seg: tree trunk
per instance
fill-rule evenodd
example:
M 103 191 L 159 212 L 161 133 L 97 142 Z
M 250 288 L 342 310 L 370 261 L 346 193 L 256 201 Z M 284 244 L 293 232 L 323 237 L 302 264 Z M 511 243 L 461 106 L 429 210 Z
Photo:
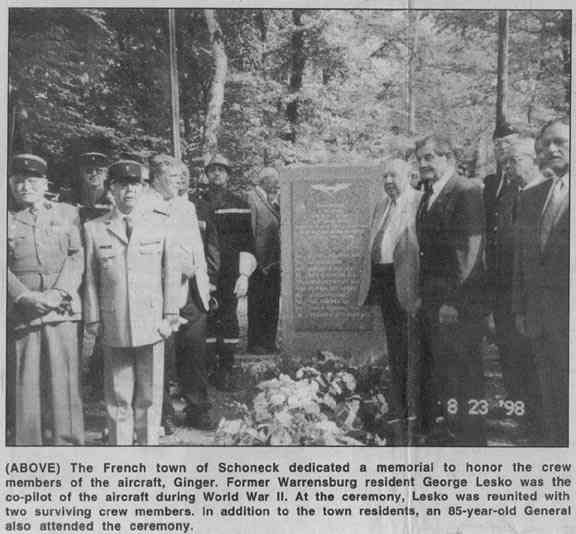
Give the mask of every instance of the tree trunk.
M 289 84 L 290 92 L 296 94 L 302 89 L 303 76 L 306 62 L 306 57 L 304 49 L 304 31 L 298 27 L 303 25 L 302 18 L 303 10 L 297 9 L 292 10 L 292 19 L 295 26 L 291 41 L 292 48 L 291 73 Z M 299 97 L 295 96 L 288 104 L 286 110 L 286 116 L 291 126 L 290 141 L 295 143 L 296 137 L 296 129 L 299 117 Z
M 263 43 L 267 41 L 268 29 L 268 17 L 267 12 L 263 9 L 258 9 L 255 14 L 256 24 L 260 35 L 260 39 Z
M 206 160 L 218 151 L 218 136 L 220 127 L 222 106 L 223 106 L 227 68 L 227 58 L 222 31 L 216 17 L 215 9 L 204 9 L 204 15 L 209 33 L 214 63 L 214 70 L 210 89 L 205 121 L 202 149 L 202 154 Z
M 172 122 L 172 130 L 173 152 L 174 157 L 179 160 L 182 158 L 182 152 L 180 130 L 180 96 L 178 70 L 176 34 L 176 13 L 174 8 L 168 9 L 169 27 L 169 45 L 170 79 Z
M 566 89 L 565 94 L 565 101 L 569 108 L 571 101 L 571 96 L 570 92 L 571 82 L 571 46 L 572 24 L 572 13 L 569 9 L 565 11 L 563 11 L 561 23 L 562 48 L 563 68 L 565 79 L 565 85 Z
M 508 70 L 509 26 L 509 13 L 507 10 L 499 11 L 498 36 L 498 51 L 497 74 L 497 91 L 496 114 L 496 128 L 503 125 L 506 121 L 508 94 Z
M 409 23 L 408 25 L 410 37 L 408 64 L 408 101 L 407 105 L 408 109 L 408 126 L 409 134 L 412 136 L 416 134 L 416 113 L 415 90 L 415 65 L 417 56 L 418 38 L 417 30 L 418 16 L 411 8 L 408 13 Z

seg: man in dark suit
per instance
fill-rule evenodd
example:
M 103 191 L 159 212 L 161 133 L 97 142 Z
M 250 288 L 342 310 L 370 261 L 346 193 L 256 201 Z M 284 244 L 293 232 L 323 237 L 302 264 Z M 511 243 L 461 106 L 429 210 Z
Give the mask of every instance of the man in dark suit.
M 428 435 L 428 444 L 453 444 L 477 446 L 485 444 L 482 416 L 487 412 L 487 406 L 484 400 L 484 381 L 482 360 L 480 348 L 483 334 L 483 286 L 484 212 L 481 185 L 457 175 L 454 153 L 450 141 L 439 136 L 429 136 L 416 143 L 416 151 L 424 192 L 417 215 L 416 228 L 420 249 L 420 294 L 423 302 L 419 316 L 422 348 L 422 430 Z
M 501 368 L 508 401 L 514 402 L 514 413 L 527 424 L 530 431 L 529 440 L 539 440 L 540 406 L 539 387 L 530 340 L 516 329 L 512 307 L 512 296 L 514 256 L 514 223 L 519 193 L 529 184 L 533 184 L 541 178 L 537 165 L 533 137 L 522 134 L 506 123 L 498 127 L 494 134 L 495 151 L 498 164 L 498 172 L 487 176 L 484 180 L 484 201 L 486 212 L 486 246 L 487 290 L 489 305 L 493 315 Z
M 251 209 L 252 228 L 255 242 L 255 254 L 258 265 L 249 280 L 248 299 L 248 352 L 256 354 L 269 354 L 276 351 L 276 337 L 279 313 L 280 285 L 280 241 L 279 176 L 277 171 L 273 168 L 264 168 L 259 173 L 256 186 L 248 191 L 245 198 Z
M 548 445 L 568 446 L 569 382 L 569 288 L 570 266 L 569 227 L 569 127 L 567 122 L 556 120 L 544 126 L 537 138 L 538 159 L 542 173 L 552 172 L 553 177 L 525 190 L 519 197 L 516 228 L 516 249 L 513 296 L 513 306 L 519 331 L 529 336 L 532 342 L 541 390 L 544 436 Z

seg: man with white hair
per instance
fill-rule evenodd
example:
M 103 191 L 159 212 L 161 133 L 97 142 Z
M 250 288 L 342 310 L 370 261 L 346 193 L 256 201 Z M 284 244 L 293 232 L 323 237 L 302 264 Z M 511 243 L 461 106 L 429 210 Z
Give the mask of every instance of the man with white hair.
M 410 186 L 413 168 L 407 161 L 396 158 L 387 161 L 384 166 L 382 198 L 377 202 L 373 212 L 368 245 L 365 249 L 360 279 L 358 305 L 378 303 L 381 309 L 386 334 L 391 380 L 392 397 L 390 424 L 396 440 L 395 445 L 404 445 L 404 433 L 407 428 L 408 402 L 408 317 L 416 313 L 419 303 L 417 291 L 418 281 L 418 248 L 415 230 L 415 220 L 421 193 Z
M 259 354 L 273 353 L 277 350 L 275 342 L 277 330 L 279 312 L 280 286 L 280 234 L 279 175 L 275 168 L 267 167 L 261 170 L 257 177 L 255 187 L 247 192 L 246 200 L 250 206 L 251 212 L 252 229 L 255 241 L 255 254 L 258 265 L 249 280 L 248 299 L 248 352 Z
M 167 379 L 164 386 L 163 419 L 164 431 L 168 434 L 173 431 L 174 413 L 170 400 L 168 379 L 175 380 L 178 368 L 183 393 L 187 401 L 186 413 L 187 423 L 193 426 L 210 427 L 208 414 L 209 408 L 207 388 L 206 355 L 206 325 L 210 294 L 206 260 L 195 206 L 186 196 L 181 194 L 183 176 L 187 176 L 185 164 L 170 155 L 160 154 L 150 158 L 151 198 L 166 204 L 170 218 L 170 227 L 179 252 L 181 271 L 180 315 L 183 323 L 180 329 L 167 340 L 165 370 Z
M 484 200 L 486 216 L 486 247 L 487 289 L 489 293 L 489 301 L 494 320 L 496 339 L 507 400 L 514 403 L 515 414 L 530 426 L 530 440 L 539 440 L 540 399 L 538 382 L 530 340 L 516 329 L 512 307 L 512 297 L 514 254 L 514 220 L 519 194 L 525 187 L 541 179 L 537 164 L 533 137 L 521 133 L 506 123 L 497 127 L 494 134 L 495 152 L 499 169 L 497 173 L 484 178 Z

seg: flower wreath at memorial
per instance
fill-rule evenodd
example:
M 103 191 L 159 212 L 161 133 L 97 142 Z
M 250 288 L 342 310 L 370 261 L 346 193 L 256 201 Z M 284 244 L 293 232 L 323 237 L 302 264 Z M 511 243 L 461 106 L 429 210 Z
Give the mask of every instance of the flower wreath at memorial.
M 255 385 L 253 398 L 245 403 L 236 403 L 236 415 L 222 418 L 216 431 L 215 445 L 286 445 L 310 446 L 315 445 L 386 445 L 389 372 L 378 363 L 368 363 L 357 367 L 350 364 L 348 360 L 323 350 L 316 358 L 307 361 L 303 360 L 285 359 L 278 364 L 262 363 L 263 369 L 254 368 L 250 371 L 256 376 L 266 374 L 274 378 L 261 380 Z

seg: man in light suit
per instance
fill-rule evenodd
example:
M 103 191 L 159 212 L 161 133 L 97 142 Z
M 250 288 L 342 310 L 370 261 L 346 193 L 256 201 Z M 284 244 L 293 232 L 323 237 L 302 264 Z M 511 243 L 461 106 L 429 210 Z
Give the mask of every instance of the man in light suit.
M 516 227 L 516 250 L 513 295 L 513 309 L 516 315 L 517 329 L 531 338 L 541 388 L 544 435 L 544 445 L 567 446 L 569 434 L 569 299 L 570 259 L 569 167 L 570 133 L 567 121 L 556 120 L 544 126 L 537 138 L 536 144 L 541 172 L 552 174 L 552 178 L 526 189 L 519 197 Z
M 485 229 L 482 190 L 480 185 L 457 174 L 454 152 L 450 140 L 437 136 L 429 136 L 416 143 L 416 154 L 424 189 L 417 216 L 416 227 L 420 249 L 420 293 L 422 305 L 419 315 L 421 336 L 422 380 L 423 432 L 429 434 L 427 443 L 441 445 L 451 442 L 460 445 L 485 445 L 483 418 L 487 410 L 484 400 L 484 381 L 481 348 L 485 310 L 483 291 L 484 274 L 483 259 Z
M 165 370 L 171 378 L 175 379 L 175 373 L 178 368 L 183 393 L 187 401 L 185 411 L 187 415 L 187 423 L 194 426 L 210 427 L 208 392 L 208 377 L 206 369 L 206 324 L 209 305 L 211 287 L 208 277 L 205 253 L 195 206 L 186 196 L 180 194 L 183 175 L 188 175 L 184 163 L 169 155 L 161 154 L 150 159 L 151 198 L 163 202 L 167 205 L 170 217 L 170 227 L 180 257 L 181 271 L 181 289 L 180 314 L 185 322 L 167 343 Z M 165 383 L 165 393 L 163 406 L 165 431 L 170 428 L 173 411 Z
M 47 165 L 42 158 L 29 154 L 20 154 L 13 158 L 9 184 L 16 208 L 8 212 L 7 291 L 7 417 L 8 443 L 16 445 L 78 445 L 84 443 L 83 417 L 79 383 L 78 323 L 81 319 L 80 286 L 84 269 L 84 260 L 77 209 L 69 204 L 50 202 L 45 197 L 48 186 L 46 175 Z
M 142 165 L 134 161 L 120 160 L 108 169 L 108 185 L 115 202 L 112 212 L 85 224 L 86 254 L 86 272 L 84 306 L 86 328 L 95 333 L 101 328 L 102 342 L 104 349 L 104 376 L 110 445 L 132 445 L 134 433 L 139 445 L 154 445 L 158 443 L 163 382 L 164 339 L 179 325 L 178 314 L 180 299 L 180 264 L 176 254 L 176 248 L 170 241 L 168 209 L 159 206 L 137 210 L 144 188 L 144 174 Z
M 255 243 L 255 254 L 258 266 L 249 279 L 248 298 L 248 352 L 256 354 L 269 354 L 275 352 L 277 348 L 275 343 L 278 323 L 280 292 L 280 239 L 279 176 L 276 169 L 267 167 L 261 170 L 256 181 L 256 185 L 246 193 L 246 198 L 251 210 L 252 227 Z
M 410 186 L 412 166 L 402 159 L 392 159 L 385 163 L 383 174 L 383 198 L 376 204 L 372 218 L 369 241 L 365 251 L 359 288 L 358 305 L 379 303 L 385 328 L 388 348 L 388 357 L 391 373 L 391 386 L 393 395 L 389 422 L 395 435 L 396 445 L 401 445 L 407 424 L 408 410 L 408 317 L 414 315 L 419 305 L 417 293 L 418 247 L 415 232 L 415 218 L 421 194 Z

